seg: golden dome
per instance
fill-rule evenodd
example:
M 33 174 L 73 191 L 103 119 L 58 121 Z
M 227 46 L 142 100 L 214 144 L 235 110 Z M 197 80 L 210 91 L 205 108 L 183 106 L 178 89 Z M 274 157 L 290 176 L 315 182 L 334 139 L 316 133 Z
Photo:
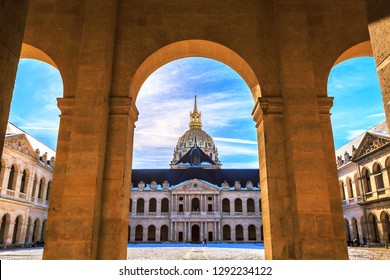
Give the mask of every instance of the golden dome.
M 189 125 L 190 129 L 183 134 L 179 139 L 174 150 L 173 160 L 171 162 L 171 168 L 187 168 L 186 164 L 180 165 L 176 165 L 193 147 L 198 147 L 216 164 L 208 164 L 202 167 L 207 168 L 220 168 L 222 164 L 220 162 L 218 158 L 218 153 L 213 140 L 211 136 L 206 133 L 202 128 L 201 117 L 201 113 L 197 109 L 196 97 L 195 95 L 194 111 L 190 113 L 190 121 Z

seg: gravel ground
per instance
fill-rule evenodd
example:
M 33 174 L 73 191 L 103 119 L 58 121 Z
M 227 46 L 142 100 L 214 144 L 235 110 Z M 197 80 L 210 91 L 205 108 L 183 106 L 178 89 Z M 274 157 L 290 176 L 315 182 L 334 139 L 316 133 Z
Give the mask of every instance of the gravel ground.
M 131 260 L 260 260 L 264 258 L 264 250 L 262 249 L 241 248 L 207 247 L 140 247 L 134 246 L 128 248 L 128 259 Z M 376 248 L 352 248 L 348 248 L 350 260 L 390 260 L 390 249 Z M 29 248 L 27 249 L 19 249 L 0 251 L 0 260 L 38 260 L 42 259 L 43 248 Z

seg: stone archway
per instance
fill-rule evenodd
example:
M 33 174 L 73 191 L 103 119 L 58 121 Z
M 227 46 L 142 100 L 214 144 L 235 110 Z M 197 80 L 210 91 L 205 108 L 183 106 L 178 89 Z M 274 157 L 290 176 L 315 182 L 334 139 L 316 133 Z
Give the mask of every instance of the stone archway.
M 194 242 L 200 242 L 200 229 L 199 225 L 196 225 L 196 224 L 191 227 L 191 241 Z
M 76 1 L 52 5 L 52 1 L 43 0 L 38 3 L 31 1 L 5 1 L 0 22 L 5 27 L 0 35 L 0 53 L 6 54 L 4 60 L 0 60 L 0 77 L 7 77 L 0 95 L 1 112 L 8 112 L 22 40 L 36 46 L 42 46 L 63 72 L 65 97 L 58 102 L 62 112 L 51 203 L 48 220 L 47 246 L 44 252 L 44 259 L 126 259 L 126 250 L 129 198 L 128 184 L 131 178 L 132 141 L 137 112 L 134 104 L 140 86 L 153 69 L 177 58 L 195 55 L 207 55 L 230 66 L 242 76 L 252 91 L 255 103 L 253 114 L 258 133 L 265 253 L 266 259 L 346 259 L 347 255 L 335 164 L 329 113 L 332 101 L 326 97 L 326 77 L 338 54 L 351 45 L 369 40 L 367 17 L 377 62 L 385 78 L 388 55 L 382 55 L 387 49 L 384 25 L 372 24 L 379 18 L 375 5 L 383 5 L 385 0 L 373 1 L 367 0 L 367 16 L 365 1 L 350 1 L 341 7 L 332 5 L 296 5 L 296 1 L 285 0 L 281 6 L 271 1 L 244 1 L 226 0 L 222 6 L 219 1 L 173 1 L 166 4 L 155 0 L 152 17 L 146 13 L 151 8 L 147 1 Z M 0 133 L 5 133 L 6 120 L 0 119 Z M 60 45 L 55 38 L 60 32 L 65 41 Z M 384 89 L 388 90 L 390 79 L 382 79 Z M 339 28 L 347 23 L 354 23 L 345 28 Z M 73 233 L 71 240 L 67 238 L 69 232 Z M 42 21 L 42 16 L 52 19 Z M 315 186 L 311 178 L 316 178 Z M 96 9 L 100 5 L 105 9 Z

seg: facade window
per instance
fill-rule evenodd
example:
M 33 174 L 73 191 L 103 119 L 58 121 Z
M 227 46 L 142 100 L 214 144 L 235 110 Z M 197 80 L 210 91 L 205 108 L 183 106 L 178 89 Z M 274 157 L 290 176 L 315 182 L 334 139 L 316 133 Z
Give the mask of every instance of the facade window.
M 373 169 L 374 176 L 377 189 L 379 190 L 384 189 L 384 186 L 383 175 L 381 170 L 381 166 L 377 163 L 375 163 Z
M 222 205 L 222 211 L 225 212 L 230 212 L 230 203 L 229 199 L 225 198 L 224 200 L 223 198 Z
M 23 173 L 20 186 L 20 191 L 21 193 L 25 193 L 25 189 L 27 177 L 27 173 L 25 169 L 23 172 Z
M 371 181 L 370 182 L 370 177 L 368 169 L 364 168 L 362 171 L 362 177 L 364 189 L 366 193 L 371 192 L 372 192 Z
M 235 202 L 235 212 L 242 212 L 242 203 L 241 199 L 236 199 Z
M 249 212 L 254 213 L 255 211 L 255 204 L 253 199 L 249 198 L 247 201 L 247 212 Z
M 349 194 L 349 198 L 353 198 L 354 196 L 353 188 L 352 184 L 352 180 L 348 177 L 346 181 Z
M 162 199 L 161 206 L 161 212 L 165 212 L 163 213 L 169 212 L 169 200 L 167 198 L 163 198 L 165 199 Z
M 43 197 L 44 187 L 45 181 L 43 177 L 40 181 L 38 193 L 38 198 L 42 198 Z
M 52 184 L 51 180 L 50 182 L 49 180 L 46 196 L 46 201 L 49 201 L 50 199 Z
M 8 187 L 6 187 L 10 190 L 13 190 L 13 185 L 15 178 L 14 179 L 16 171 L 14 165 L 12 165 L 11 168 L 9 176 L 8 185 Z
M 344 185 L 345 184 L 341 181 L 339 181 L 339 184 L 340 192 L 342 200 L 346 200 Z
M 137 200 L 137 213 L 144 213 L 144 199 L 141 198 Z
M 156 212 L 156 207 L 157 203 L 155 198 L 151 198 L 153 199 L 150 199 L 149 204 L 149 212 Z

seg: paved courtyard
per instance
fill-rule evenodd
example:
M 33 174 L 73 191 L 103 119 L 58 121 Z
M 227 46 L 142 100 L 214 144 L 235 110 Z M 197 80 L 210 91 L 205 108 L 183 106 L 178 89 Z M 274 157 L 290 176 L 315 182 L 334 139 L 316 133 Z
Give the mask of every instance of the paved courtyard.
M 179 245 L 168 244 L 164 245 L 160 244 L 155 246 L 143 244 L 137 245 L 128 245 L 128 259 L 131 260 L 260 260 L 264 259 L 264 250 L 262 244 L 243 244 L 237 245 L 215 244 L 210 244 L 207 247 L 200 245 L 189 244 Z M 390 260 L 390 249 L 378 248 L 353 248 L 348 248 L 350 260 Z M 42 259 L 43 248 L 26 248 L 24 249 L 4 250 L 0 252 L 0 260 L 38 260 Z

